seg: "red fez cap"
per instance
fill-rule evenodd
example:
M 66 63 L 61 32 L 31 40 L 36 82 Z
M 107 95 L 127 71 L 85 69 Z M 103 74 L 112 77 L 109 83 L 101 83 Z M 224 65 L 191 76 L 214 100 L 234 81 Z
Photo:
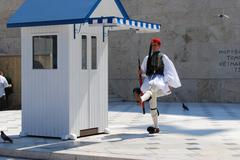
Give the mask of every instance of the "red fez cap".
M 151 43 L 156 43 L 161 44 L 161 42 L 160 38 L 152 38 L 151 41 Z

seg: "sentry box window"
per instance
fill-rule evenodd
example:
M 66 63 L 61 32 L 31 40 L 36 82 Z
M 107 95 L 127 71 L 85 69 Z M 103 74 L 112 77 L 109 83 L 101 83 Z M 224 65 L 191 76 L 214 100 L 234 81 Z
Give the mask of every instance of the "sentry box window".
M 97 37 L 95 36 L 91 36 L 91 57 L 90 56 L 89 58 L 91 58 L 91 67 L 92 70 L 96 70 L 97 68 Z M 87 70 L 88 68 L 88 58 L 87 42 L 87 37 L 86 35 L 82 35 L 82 68 L 83 70 Z
M 57 69 L 57 35 L 45 35 L 43 36 L 33 36 L 33 69 Z
M 95 70 L 97 69 L 97 40 L 96 36 L 92 36 L 91 38 L 92 48 L 92 69 Z
M 82 37 L 82 69 L 85 70 L 87 69 L 87 37 L 88 36 L 84 35 Z

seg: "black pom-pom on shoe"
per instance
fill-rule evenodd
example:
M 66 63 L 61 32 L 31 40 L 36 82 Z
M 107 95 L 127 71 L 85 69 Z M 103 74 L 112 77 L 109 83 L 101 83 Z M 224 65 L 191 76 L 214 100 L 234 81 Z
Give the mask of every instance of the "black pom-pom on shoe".
M 147 130 L 149 133 L 150 134 L 159 133 L 160 131 L 160 129 L 159 128 L 155 128 L 151 126 L 147 128 Z

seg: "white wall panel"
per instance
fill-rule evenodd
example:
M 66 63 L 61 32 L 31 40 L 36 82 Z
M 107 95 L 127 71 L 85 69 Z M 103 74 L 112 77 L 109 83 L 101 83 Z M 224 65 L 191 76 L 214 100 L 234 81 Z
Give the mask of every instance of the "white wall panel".
M 71 132 L 79 136 L 79 131 L 83 129 L 94 128 L 99 128 L 100 132 L 104 132 L 102 128 L 106 128 L 107 120 L 106 116 L 107 114 L 107 97 L 102 94 L 107 94 L 108 86 L 104 84 L 107 83 L 107 77 L 103 74 L 107 72 L 107 67 L 105 67 L 107 62 L 107 55 L 103 52 L 102 31 L 102 27 L 88 27 L 88 25 L 82 25 L 80 33 L 76 35 L 76 39 L 71 38 L 71 44 L 72 44 L 69 64 L 75 64 L 70 66 L 70 102 L 70 124 Z M 91 36 L 97 36 L 97 45 L 98 49 L 97 58 L 98 70 L 91 70 Z M 81 46 L 82 48 L 81 39 L 82 34 L 87 36 L 88 51 L 87 55 L 88 59 L 88 70 L 82 70 L 82 59 Z
M 64 26 L 54 26 L 50 27 L 30 27 L 22 29 L 22 90 L 23 122 L 23 133 L 30 135 L 34 135 L 59 137 L 68 134 L 68 115 L 67 115 L 69 103 L 68 94 L 68 78 L 67 74 L 68 70 L 68 45 L 65 41 L 68 37 L 68 29 Z M 58 69 L 32 69 L 32 36 L 37 35 L 58 35 Z

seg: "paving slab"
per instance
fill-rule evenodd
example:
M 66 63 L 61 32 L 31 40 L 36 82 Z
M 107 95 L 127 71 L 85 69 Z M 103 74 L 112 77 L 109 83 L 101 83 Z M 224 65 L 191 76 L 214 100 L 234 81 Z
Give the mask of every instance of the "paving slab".
M 143 115 L 139 107 L 134 102 L 111 102 L 109 105 L 109 122 L 110 134 L 101 134 L 87 137 L 83 137 L 76 140 L 63 141 L 59 139 L 36 137 L 18 137 L 21 130 L 21 111 L 0 111 L 0 130 L 4 130 L 14 141 L 13 145 L 0 141 L 0 156 L 7 156 L 19 158 L 36 159 L 64 159 L 69 160 L 73 159 L 90 160 L 125 160 L 129 159 L 164 160 L 179 159 L 177 160 L 204 159 L 219 160 L 221 159 L 236 160 L 240 159 L 240 127 L 240 104 L 206 103 L 186 103 L 191 110 L 187 112 L 182 110 L 180 103 L 159 103 L 158 106 L 160 112 L 159 123 L 161 130 L 159 134 L 149 135 L 145 129 L 152 124 L 151 116 L 148 107 L 146 103 L 146 109 L 147 113 Z

